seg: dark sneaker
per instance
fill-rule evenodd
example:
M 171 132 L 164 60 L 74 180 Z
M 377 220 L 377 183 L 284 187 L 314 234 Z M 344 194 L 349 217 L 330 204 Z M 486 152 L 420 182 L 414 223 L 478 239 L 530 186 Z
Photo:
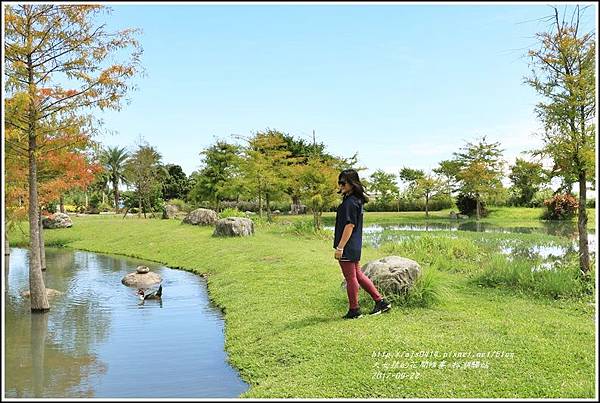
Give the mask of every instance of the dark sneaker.
M 381 301 L 376 302 L 374 307 L 370 314 L 371 315 L 379 314 L 383 312 L 389 311 L 391 307 L 391 304 L 384 299 L 380 300 Z
M 361 308 L 356 308 L 358 309 L 349 309 L 349 311 L 341 318 L 346 319 L 354 319 L 358 318 L 362 316 L 360 309 Z

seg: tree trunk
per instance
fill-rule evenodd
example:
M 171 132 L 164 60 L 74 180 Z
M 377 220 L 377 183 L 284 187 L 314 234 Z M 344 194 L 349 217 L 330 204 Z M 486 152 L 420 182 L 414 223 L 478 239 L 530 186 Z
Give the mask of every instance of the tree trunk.
M 300 208 L 300 200 L 299 196 L 296 195 L 292 195 L 292 204 L 290 209 L 291 214 L 299 214 Z
M 59 200 L 59 204 L 60 212 L 64 214 L 65 213 L 64 202 L 64 197 L 65 196 L 61 195 Z
M 428 209 L 429 197 L 430 196 L 426 195 L 426 202 L 425 207 L 426 217 L 429 217 L 428 213 Z
M 33 394 L 35 398 L 44 397 L 44 391 L 45 393 L 44 382 L 45 376 L 44 372 L 45 350 L 45 342 L 47 337 L 48 319 L 48 312 L 36 313 L 31 314 L 30 345 L 32 358 L 33 386 Z
M 36 133 L 35 125 L 36 121 L 35 111 L 31 105 L 29 120 L 29 147 L 28 151 L 29 163 L 29 207 L 28 211 L 30 232 L 29 280 L 31 303 L 31 311 L 33 312 L 49 310 L 49 306 L 40 261 L 39 208 L 37 189 L 37 165 L 36 154 L 37 150 Z M 31 94 L 32 103 L 35 95 Z M 29 75 L 32 76 L 32 71 Z
M 138 218 L 141 218 L 142 202 L 141 193 L 138 189 Z
M 579 246 L 579 254 L 580 272 L 583 277 L 589 278 L 590 272 L 590 262 L 588 242 L 587 225 L 588 218 L 586 208 L 586 175 L 585 171 L 579 171 L 579 195 L 578 218 Z
M 113 187 L 115 206 L 115 214 L 118 214 L 119 210 L 119 200 L 118 185 L 118 181 L 117 179 L 113 177 Z
M 268 222 L 272 222 L 272 217 L 270 207 L 270 201 L 269 194 L 268 191 L 265 195 L 266 206 L 267 212 L 267 220 Z
M 317 206 L 313 204 L 313 210 L 314 224 L 315 230 L 320 230 L 321 228 L 321 212 L 319 211 Z
M 480 203 L 479 198 L 480 197 L 476 196 L 476 220 L 478 221 L 480 218 Z
M 5 288 L 6 293 L 8 290 L 8 277 L 9 273 L 10 255 L 10 247 L 8 237 L 8 227 L 5 222 L 5 241 L 4 260 L 5 264 L 4 268 L 5 274 L 4 280 Z
M 40 266 L 42 271 L 46 271 L 46 264 L 45 245 L 43 231 L 42 210 L 40 207 L 39 212 L 39 233 L 40 255 Z

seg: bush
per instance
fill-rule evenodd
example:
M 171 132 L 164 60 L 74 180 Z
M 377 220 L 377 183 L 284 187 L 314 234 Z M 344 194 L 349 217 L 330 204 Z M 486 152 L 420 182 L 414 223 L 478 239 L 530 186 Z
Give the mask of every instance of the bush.
M 321 239 L 332 239 L 332 231 L 323 229 L 317 230 L 314 226 L 314 221 L 311 217 L 310 219 L 303 219 L 294 221 L 289 227 L 289 231 L 295 235 L 314 237 Z
M 586 208 L 595 208 L 596 206 L 596 200 L 594 199 L 587 199 L 586 202 Z
M 553 197 L 553 191 L 550 189 L 545 189 L 539 191 L 535 193 L 529 205 L 529 207 L 544 207 L 544 201 Z
M 76 205 L 66 204 L 65 203 L 64 208 L 66 213 L 74 213 L 78 212 L 78 209 Z
M 505 287 L 515 289 L 536 295 L 557 299 L 566 298 L 577 298 L 594 295 L 595 274 L 592 269 L 592 281 L 583 280 L 579 273 L 579 263 L 576 255 L 559 260 L 549 267 L 540 267 L 538 262 L 527 259 L 511 259 L 505 256 L 496 254 L 489 259 L 484 269 L 474 280 L 477 284 L 488 287 Z
M 392 212 L 399 211 L 425 211 L 425 199 L 418 199 L 400 198 L 399 201 L 395 201 L 390 203 L 378 203 L 372 199 L 370 202 L 364 205 L 365 211 L 379 212 L 386 211 Z M 430 211 L 437 211 L 454 207 L 454 202 L 451 197 L 446 195 L 447 196 L 440 196 L 430 199 L 428 209 Z
M 544 204 L 547 209 L 543 216 L 543 219 L 552 220 L 569 220 L 576 216 L 578 206 L 578 202 L 576 198 L 569 194 L 558 194 L 553 197 L 544 201 Z
M 389 301 L 397 305 L 411 307 L 417 306 L 420 307 L 429 307 L 439 303 L 449 295 L 448 289 L 443 284 L 443 282 L 436 270 L 428 269 L 430 270 L 423 270 L 421 274 L 417 279 L 412 287 L 406 292 L 399 293 L 395 290 L 387 289 L 381 285 L 377 286 L 383 296 Z
M 393 242 L 385 243 L 379 247 L 386 255 L 395 255 L 404 256 L 413 260 L 441 271 L 460 272 L 468 273 L 476 270 L 479 265 L 479 261 L 482 251 L 472 240 L 465 238 L 451 238 L 444 236 L 427 235 L 418 236 L 412 236 L 399 242 Z
M 113 210 L 112 206 L 109 204 L 105 202 L 98 204 L 98 210 L 101 212 L 107 212 Z
M 191 212 L 191 207 L 184 201 L 183 200 L 174 198 L 167 201 L 166 204 L 172 205 L 178 207 L 179 211 L 188 213 Z
M 243 212 L 238 211 L 240 210 L 229 208 L 225 208 L 227 209 L 222 210 L 218 215 L 220 219 L 231 217 L 246 217 L 246 214 Z
M 461 214 L 471 216 L 476 215 L 476 199 L 472 196 L 460 193 L 458 196 L 456 201 L 456 205 L 459 210 Z M 480 217 L 486 217 L 489 213 L 485 206 L 485 202 L 480 200 Z

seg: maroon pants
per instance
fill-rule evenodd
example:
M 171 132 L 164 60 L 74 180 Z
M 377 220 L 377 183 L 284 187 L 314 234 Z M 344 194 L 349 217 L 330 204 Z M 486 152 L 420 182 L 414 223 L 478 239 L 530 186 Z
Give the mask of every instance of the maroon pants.
M 350 309 L 355 309 L 359 307 L 358 298 L 359 285 L 368 292 L 375 302 L 383 299 L 372 282 L 360 269 L 358 261 L 339 261 L 343 274 L 346 280 L 346 285 Z

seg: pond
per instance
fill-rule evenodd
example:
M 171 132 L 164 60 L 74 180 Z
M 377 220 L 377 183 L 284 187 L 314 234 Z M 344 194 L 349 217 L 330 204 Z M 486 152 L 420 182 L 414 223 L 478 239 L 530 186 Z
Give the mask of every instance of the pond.
M 469 221 L 469 222 L 410 224 L 403 224 L 399 225 L 391 224 L 377 224 L 365 225 L 363 228 L 363 238 L 365 243 L 375 247 L 377 247 L 386 242 L 400 241 L 407 238 L 406 232 L 417 231 L 421 232 L 450 231 L 459 231 L 493 233 L 510 234 L 542 234 L 572 239 L 572 246 L 577 248 L 577 238 L 578 234 L 576 224 L 571 222 L 567 223 L 550 223 L 544 222 L 543 227 L 525 227 L 521 226 L 507 227 L 503 227 L 488 223 L 476 222 Z M 594 230 L 588 230 L 588 242 L 591 254 L 596 250 L 596 234 Z M 542 253 L 547 253 L 544 246 L 534 246 L 534 248 L 541 249 Z M 567 252 L 569 248 L 560 248 L 562 256 Z M 325 225 L 324 229 L 333 231 L 334 227 Z M 501 251 L 511 253 L 507 248 Z M 550 253 L 558 249 L 549 249 Z
M 28 249 L 12 248 L 9 269 L 4 278 L 5 288 L 5 397 L 87 398 L 236 398 L 249 387 L 228 363 L 224 347 L 224 324 L 221 310 L 210 303 L 204 278 L 193 273 L 168 268 L 151 262 L 66 249 L 47 248 L 47 269 L 44 275 L 46 287 L 65 293 L 50 299 L 51 310 L 43 314 L 31 314 L 29 300 L 20 294 L 28 288 Z M 135 270 L 138 265 L 145 265 L 162 277 L 163 294 L 162 301 L 148 300 L 141 304 L 134 289 L 121 284 L 122 277 Z

